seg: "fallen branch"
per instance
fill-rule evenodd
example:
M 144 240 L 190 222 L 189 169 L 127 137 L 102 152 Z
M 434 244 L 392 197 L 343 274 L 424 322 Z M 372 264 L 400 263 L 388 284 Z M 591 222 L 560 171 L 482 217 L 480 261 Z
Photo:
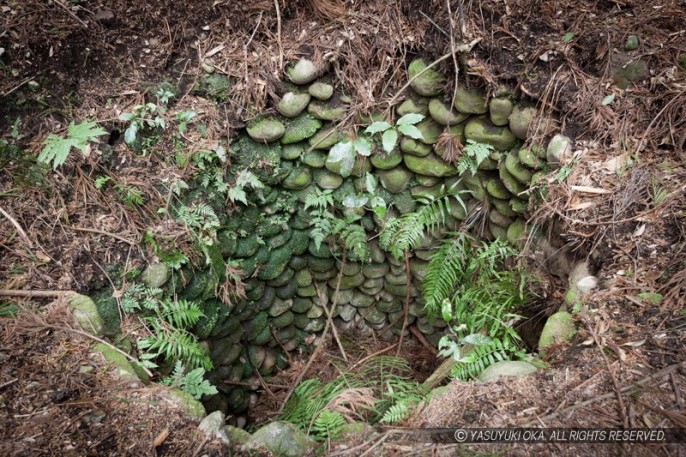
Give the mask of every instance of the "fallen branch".
M 23 297 L 32 298 L 36 297 L 43 298 L 56 298 L 63 297 L 69 295 L 77 293 L 73 291 L 63 290 L 22 290 L 0 289 L 0 296 L 13 297 Z
M 71 227 L 73 230 L 92 233 L 105 235 L 126 243 L 133 246 L 136 245 L 136 242 L 112 233 L 96 229 L 87 228 L 79 227 Z
M 31 248 L 33 247 L 31 242 L 26 233 L 18 222 L 8 213 L 0 206 L 0 214 L 1 214 L 10 221 L 15 228 L 17 232 L 24 242 Z

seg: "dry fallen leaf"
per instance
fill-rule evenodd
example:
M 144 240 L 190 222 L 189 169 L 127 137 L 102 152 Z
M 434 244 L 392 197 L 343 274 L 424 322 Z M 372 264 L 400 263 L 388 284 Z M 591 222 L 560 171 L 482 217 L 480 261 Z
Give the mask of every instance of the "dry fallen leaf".
M 170 432 L 168 428 L 165 428 L 163 431 L 156 436 L 153 442 L 153 448 L 160 446 L 167 438 L 169 436 Z

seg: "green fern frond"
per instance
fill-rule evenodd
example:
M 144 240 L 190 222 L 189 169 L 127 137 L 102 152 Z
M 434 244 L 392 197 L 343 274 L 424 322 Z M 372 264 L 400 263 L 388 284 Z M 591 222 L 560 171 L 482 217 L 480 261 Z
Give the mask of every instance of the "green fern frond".
M 163 357 L 167 362 L 172 363 L 179 361 L 192 368 L 201 367 L 208 371 L 213 368 L 212 361 L 202 348 L 198 344 L 195 336 L 183 330 L 170 327 L 162 324 L 155 318 L 145 318 L 145 321 L 149 324 L 152 331 L 152 335 L 138 340 L 138 345 L 140 349 L 155 355 Z
M 497 362 L 501 361 L 517 359 L 525 359 L 526 353 L 513 343 L 496 339 L 492 339 L 488 344 L 474 347 L 472 352 L 462 360 L 457 363 L 451 370 L 451 376 L 463 381 L 467 381 L 475 378 L 484 370 L 489 366 Z
M 174 300 L 166 299 L 161 302 L 162 312 L 162 317 L 171 325 L 179 329 L 187 329 L 195 325 L 200 318 L 205 316 L 200 309 L 198 303 L 181 299 L 182 300 Z
M 108 134 L 105 130 L 98 126 L 96 122 L 92 121 L 84 121 L 78 124 L 71 122 L 67 129 L 67 134 L 64 138 L 54 134 L 50 134 L 43 144 L 44 146 L 38 158 L 39 162 L 50 164 L 51 162 L 54 170 L 66 161 L 72 148 L 78 149 L 84 153 L 87 151 L 88 143 L 93 141 L 100 136 Z
M 318 441 L 323 441 L 336 439 L 343 429 L 346 421 L 342 414 L 325 409 L 324 408 L 317 416 L 309 433 Z
M 452 295 L 458 283 L 465 280 L 466 266 L 468 251 L 467 244 L 474 240 L 467 235 L 458 232 L 454 237 L 442 240 L 438 248 L 432 256 L 428 266 L 426 275 L 423 282 L 423 293 L 426 303 L 426 307 L 430 312 L 438 313 L 444 300 Z
M 389 424 L 395 424 L 400 422 L 407 418 L 410 412 L 408 407 L 407 402 L 403 401 L 395 404 L 390 407 L 383 415 L 379 422 Z

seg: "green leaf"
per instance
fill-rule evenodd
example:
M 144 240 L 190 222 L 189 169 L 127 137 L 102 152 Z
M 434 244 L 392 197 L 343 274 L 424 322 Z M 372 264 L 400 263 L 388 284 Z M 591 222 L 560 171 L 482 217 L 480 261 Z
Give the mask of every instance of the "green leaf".
M 136 140 L 139 127 L 138 122 L 134 120 L 129 126 L 126 130 L 125 133 L 125 140 L 126 144 L 130 145 L 134 143 L 135 143 Z
M 349 141 L 345 142 L 340 142 L 333 146 L 329 152 L 328 160 L 332 162 L 341 162 L 341 166 L 340 173 L 344 178 L 350 175 L 354 166 L 355 156 L 352 142 Z
M 136 117 L 136 114 L 132 113 L 121 113 L 118 118 L 122 121 L 130 121 Z
M 366 189 L 368 193 L 372 193 L 376 190 L 377 186 L 377 181 L 374 175 L 370 173 L 366 173 L 365 181 Z
M 393 129 L 389 129 L 384 132 L 382 137 L 382 141 L 383 149 L 387 152 L 392 152 L 396 145 L 398 137 L 398 133 Z
M 398 130 L 403 134 L 414 139 L 423 140 L 423 135 L 417 127 L 413 125 L 399 125 Z
M 446 298 L 447 299 L 444 299 L 442 303 L 441 310 L 442 317 L 444 321 L 449 322 L 453 319 L 453 313 L 451 301 Z
M 574 33 L 572 32 L 567 32 L 563 37 L 563 42 L 566 43 L 570 42 L 573 38 L 574 37 Z
M 367 139 L 361 137 L 356 139 L 353 143 L 354 148 L 357 152 L 359 154 L 363 156 L 370 156 L 372 151 L 371 144 Z
M 378 121 L 374 122 L 370 125 L 364 130 L 364 133 L 372 134 L 386 131 L 392 127 L 388 122 L 382 121 Z
M 88 143 L 93 141 L 99 137 L 108 133 L 93 121 L 84 121 L 78 124 L 71 122 L 67 129 L 67 134 L 66 139 L 54 134 L 50 134 L 44 142 L 44 147 L 38 157 L 38 161 L 44 163 L 52 163 L 54 169 L 63 164 L 67 159 L 71 149 L 73 147 L 85 153 L 88 147 Z
M 364 196 L 348 195 L 343 199 L 342 204 L 347 208 L 351 208 L 351 209 L 363 207 L 367 203 L 369 199 L 368 197 Z
M 425 117 L 424 115 L 417 113 L 409 113 L 399 118 L 396 124 L 398 126 L 413 125 L 423 120 Z

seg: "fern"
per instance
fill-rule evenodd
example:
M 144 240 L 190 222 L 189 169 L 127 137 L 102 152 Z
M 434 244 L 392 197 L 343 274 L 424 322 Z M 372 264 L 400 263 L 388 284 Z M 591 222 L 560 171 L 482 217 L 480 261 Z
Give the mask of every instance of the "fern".
M 471 140 L 467 140 L 467 145 L 465 145 L 462 151 L 462 155 L 458 160 L 456 165 L 459 174 L 469 171 L 471 175 L 474 175 L 477 171 L 480 164 L 487 158 L 494 149 L 494 147 L 489 144 L 481 143 Z
M 138 347 L 143 350 L 156 357 L 162 357 L 167 363 L 173 363 L 180 361 L 192 368 L 201 367 L 208 371 L 213 368 L 212 361 L 202 348 L 198 345 L 196 337 L 190 333 L 184 330 L 175 328 L 153 317 L 143 319 L 151 329 L 152 335 L 138 340 Z
M 204 378 L 205 373 L 205 369 L 201 367 L 192 370 L 184 375 L 185 370 L 181 362 L 177 361 L 170 377 L 164 378 L 160 381 L 161 384 L 174 387 L 179 387 L 185 392 L 191 395 L 198 400 L 204 395 L 214 395 L 218 393 L 218 390 Z
M 79 149 L 82 153 L 86 154 L 88 150 L 88 143 L 94 141 L 97 137 L 108 134 L 105 130 L 98 126 L 96 122 L 92 121 L 84 121 L 78 124 L 70 123 L 67 129 L 67 137 L 62 137 L 51 133 L 44 142 L 44 146 L 38 158 L 39 162 L 48 164 L 52 163 L 53 169 L 65 163 L 72 147 Z
M 466 382 L 476 377 L 489 366 L 499 361 L 518 359 L 525 359 L 526 353 L 513 343 L 508 341 L 501 341 L 497 339 L 491 339 L 490 343 L 479 346 L 474 346 L 473 351 L 459 361 L 451 370 L 451 376 Z
M 322 441 L 336 439 L 342 430 L 344 425 L 346 424 L 346 420 L 341 413 L 331 411 L 327 409 L 323 409 L 317 416 L 309 433 L 317 440 Z
M 399 218 L 393 218 L 387 221 L 380 235 L 380 244 L 382 248 L 388 251 L 397 259 L 401 259 L 406 251 L 413 250 L 426 233 L 437 229 L 444 224 L 449 210 L 450 201 L 454 197 L 464 208 L 464 204 L 459 196 L 460 192 L 443 191 L 438 198 L 429 197 L 417 199 L 423 205 L 415 211 L 403 215 Z
M 392 424 L 398 423 L 406 419 L 410 412 L 410 410 L 406 401 L 400 401 L 389 408 L 383 415 L 379 422 L 381 423 Z
M 197 303 L 184 300 L 174 300 L 166 299 L 161 302 L 162 313 L 161 317 L 171 325 L 179 329 L 188 329 L 197 323 L 197 322 L 203 315 Z

